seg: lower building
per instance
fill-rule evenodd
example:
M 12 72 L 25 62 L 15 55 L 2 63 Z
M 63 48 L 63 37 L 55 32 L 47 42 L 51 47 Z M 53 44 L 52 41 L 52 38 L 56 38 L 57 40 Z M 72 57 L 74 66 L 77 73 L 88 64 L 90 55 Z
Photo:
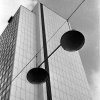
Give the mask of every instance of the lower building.
M 10 18 L 8 26 L 5 29 L 0 38 L 0 100 L 91 100 L 90 91 L 90 90 L 83 67 L 78 51 L 72 52 L 64 51 L 62 47 L 59 47 L 59 48 L 46 62 L 41 65 L 41 67 L 48 71 L 50 76 L 46 81 L 45 83 L 39 84 L 32 84 L 27 80 L 26 76 L 28 72 L 30 69 L 38 67 L 40 63 L 44 61 L 56 48 L 60 43 L 61 36 L 67 31 L 70 30 L 69 27 L 68 22 L 64 19 L 48 8 L 46 7 L 42 4 L 39 3 L 34 7 L 35 8 L 31 11 L 26 8 L 22 6 L 20 6 L 20 7 L 14 16 Z

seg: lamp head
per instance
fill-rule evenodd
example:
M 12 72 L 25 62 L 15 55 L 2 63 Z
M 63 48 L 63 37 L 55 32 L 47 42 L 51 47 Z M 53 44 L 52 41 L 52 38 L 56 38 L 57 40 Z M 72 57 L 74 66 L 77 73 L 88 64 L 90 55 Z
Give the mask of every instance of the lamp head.
M 78 31 L 74 30 L 72 30 L 65 32 L 62 36 L 60 42 L 61 45 L 64 50 L 69 51 L 76 51 L 82 48 L 85 42 L 85 39 L 82 33 Z
M 35 84 L 39 84 L 44 83 L 49 76 L 48 72 L 44 69 L 42 68 L 33 68 L 30 70 L 29 71 L 27 74 L 27 79 L 30 83 Z

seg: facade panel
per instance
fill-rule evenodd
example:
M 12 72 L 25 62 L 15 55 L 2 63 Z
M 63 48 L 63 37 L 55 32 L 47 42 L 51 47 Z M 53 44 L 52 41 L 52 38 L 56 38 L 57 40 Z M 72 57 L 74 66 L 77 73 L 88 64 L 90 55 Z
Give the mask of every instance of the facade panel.
M 13 67 L 14 63 L 15 50 L 16 46 L 16 41 L 18 26 L 19 18 L 19 14 L 20 10 L 19 9 L 13 18 L 12 16 L 12 19 L 9 23 L 4 31 L 0 37 L 0 100 L 8 100 L 10 96 L 11 84 L 10 84 L 12 80 Z
M 27 81 L 26 77 L 27 73 L 31 68 L 36 67 L 36 59 L 35 59 L 32 61 L 31 62 L 20 74 L 20 72 L 28 63 L 36 53 L 36 15 L 32 13 L 32 12 L 25 8 L 21 6 L 20 11 L 19 23 L 17 36 L 17 40 L 15 54 L 14 66 L 13 73 L 13 80 L 18 74 L 18 77 L 13 81 L 11 89 L 11 100 L 13 100 L 14 97 L 17 100 L 37 100 L 37 94 L 36 90 L 37 91 L 34 87 L 35 86 L 31 84 Z
M 62 47 L 60 47 L 49 59 L 50 78 L 51 83 L 52 99 L 55 100 L 81 100 L 90 100 L 90 94 L 88 83 L 86 79 L 86 76 L 82 65 L 80 56 L 79 55 L 78 51 L 74 52 L 72 52 L 64 51 Z M 46 7 L 44 5 L 44 9 L 45 27 L 46 31 L 47 47 L 48 55 L 52 53 L 60 43 L 60 39 L 63 34 L 67 31 L 69 30 L 68 22 L 64 19 L 59 16 L 55 13 L 50 10 Z M 53 38 L 52 36 L 53 34 Z

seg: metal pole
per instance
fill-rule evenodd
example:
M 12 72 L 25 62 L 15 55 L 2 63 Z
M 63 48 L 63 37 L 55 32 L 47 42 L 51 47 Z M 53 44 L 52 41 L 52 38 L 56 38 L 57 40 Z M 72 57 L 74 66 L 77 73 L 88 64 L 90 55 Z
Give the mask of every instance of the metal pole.
M 40 3 L 40 7 L 41 17 L 41 22 L 42 28 L 41 26 L 42 30 L 42 34 L 43 44 L 44 55 L 44 59 L 46 59 L 48 56 L 47 45 L 46 41 L 46 37 L 45 24 L 44 13 L 43 4 Z M 46 81 L 46 85 L 47 95 L 47 100 L 52 100 L 51 86 L 50 82 L 50 78 L 49 67 L 49 63 L 47 59 L 44 64 L 45 64 L 45 70 L 49 73 L 49 77 Z
M 49 57 L 53 54 L 54 54 L 54 53 L 61 45 L 62 44 L 58 45 L 58 47 L 46 58 L 38 67 L 38 68 L 47 60 L 48 60 Z

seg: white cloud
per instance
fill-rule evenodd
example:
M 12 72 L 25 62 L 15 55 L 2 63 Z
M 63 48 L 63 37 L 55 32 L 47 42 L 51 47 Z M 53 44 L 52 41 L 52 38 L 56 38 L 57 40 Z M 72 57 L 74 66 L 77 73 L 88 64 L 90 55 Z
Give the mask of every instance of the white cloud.
M 99 68 L 97 72 L 94 71 L 91 77 L 92 77 L 93 83 L 91 86 L 92 94 L 92 96 L 93 100 L 100 100 L 100 62 L 98 65 L 98 69 Z M 98 5 L 97 5 L 99 13 L 99 27 L 100 25 L 100 0 L 98 0 Z M 99 42 L 99 48 L 98 46 L 99 52 L 99 61 L 100 59 L 100 39 Z M 99 38 L 100 38 L 100 34 L 98 33 L 99 34 Z M 100 28 L 99 31 L 100 33 Z
M 93 82 L 93 84 L 91 86 L 92 96 L 93 100 L 100 100 L 100 70 L 99 68 L 98 72 L 93 72 L 92 76 Z
M 32 9 L 37 2 L 37 0 L 9 0 L 11 1 L 7 0 L 0 0 L 0 34 L 2 34 L 2 33 L 5 28 L 7 24 L 7 22 L 10 16 L 14 15 L 17 10 L 18 9 L 20 5 L 22 5 L 26 7 L 31 10 L 32 10 Z
M 0 0 L 0 35 L 2 33 L 5 28 L 7 24 L 7 22 L 10 16 L 13 15 L 18 8 L 18 1 L 16 0 L 10 0 L 10 3 L 9 0 Z
M 31 10 L 33 9 L 31 8 L 35 7 L 33 6 L 37 4 L 37 0 L 19 0 L 20 4 L 21 5 L 22 5 Z

